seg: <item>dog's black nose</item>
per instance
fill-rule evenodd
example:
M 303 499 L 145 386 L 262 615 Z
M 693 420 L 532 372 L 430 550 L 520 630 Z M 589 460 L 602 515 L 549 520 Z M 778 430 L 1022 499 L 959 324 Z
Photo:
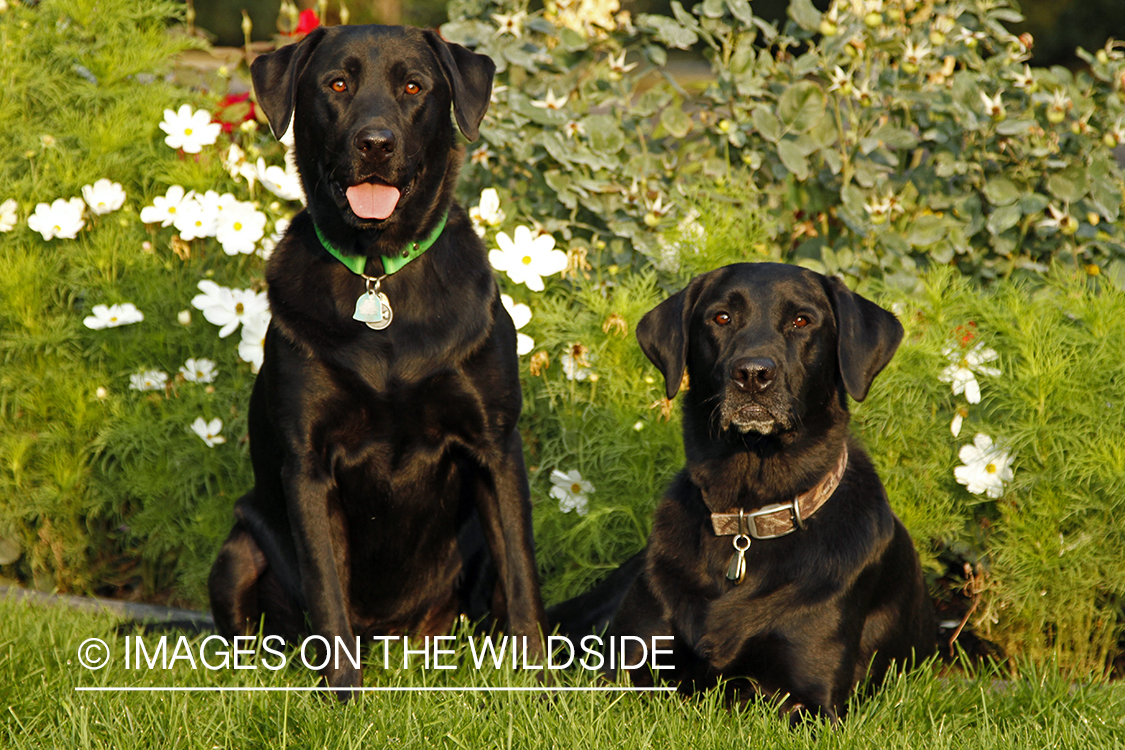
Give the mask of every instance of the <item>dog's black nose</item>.
M 732 363 L 730 375 L 735 384 L 740 390 L 750 393 L 758 393 L 767 389 L 773 382 L 776 376 L 777 366 L 772 359 L 765 357 L 756 357 L 752 358 L 741 358 Z
M 384 161 L 393 153 L 396 147 L 396 139 L 394 133 L 388 129 L 370 128 L 364 128 L 356 134 L 354 141 L 355 148 L 362 154 L 363 158 L 369 161 Z

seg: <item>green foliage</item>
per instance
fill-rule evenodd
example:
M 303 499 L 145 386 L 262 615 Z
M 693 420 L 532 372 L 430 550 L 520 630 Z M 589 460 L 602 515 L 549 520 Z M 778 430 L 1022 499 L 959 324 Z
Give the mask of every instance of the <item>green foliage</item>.
M 539 375 L 526 377 L 524 431 L 537 499 L 535 507 L 537 558 L 543 574 L 545 599 L 555 602 L 577 594 L 646 543 L 655 501 L 684 461 L 679 426 L 663 396 L 663 381 L 641 352 L 632 334 L 640 318 L 664 297 L 651 273 L 623 276 L 619 285 L 579 284 L 574 291 L 556 294 L 537 304 L 533 320 L 537 343 L 543 353 L 551 352 L 549 366 L 534 366 Z M 550 470 L 576 471 L 593 484 L 586 514 L 561 512 L 547 492 Z M 571 362 L 569 373 L 563 357 Z
M 585 3 L 548 3 L 544 10 L 529 13 L 519 1 L 457 0 L 450 5 L 450 22 L 441 27 L 444 36 L 493 57 L 498 67 L 492 104 L 481 129 L 483 143 L 470 145 L 470 160 L 462 174 L 461 195 L 472 206 L 483 188 L 497 189 L 509 218 L 535 222 L 569 246 L 570 253 L 599 266 L 639 270 L 652 265 L 665 272 L 681 271 L 678 250 L 665 242 L 662 235 L 694 217 L 685 195 L 731 181 L 736 175 L 723 148 L 686 139 L 706 113 L 690 114 L 699 103 L 665 73 L 670 41 L 659 33 L 641 33 L 614 0 Z M 725 249 L 727 254 L 744 260 L 769 259 L 767 246 L 738 243 Z M 671 34 L 678 22 L 656 16 L 642 16 Z M 497 29 L 507 22 L 511 30 Z
M 232 182 L 222 163 L 221 144 L 193 157 L 165 146 L 159 126 L 164 110 L 188 101 L 212 107 L 215 101 L 176 87 L 167 78 L 176 55 L 195 42 L 169 33 L 169 24 L 183 9 L 175 4 L 57 0 L 33 7 L 13 3 L 0 17 L 0 70 L 6 81 L 0 118 L 0 200 L 17 199 L 17 228 L 0 236 L 0 384 L 0 533 L 25 553 L 7 572 L 45 589 L 113 591 L 118 585 L 148 596 L 171 592 L 200 603 L 207 568 L 229 523 L 232 500 L 249 486 L 248 455 L 242 437 L 252 373 L 236 354 L 237 338 L 221 340 L 190 304 L 203 277 L 236 288 L 260 284 L 261 257 L 228 257 L 214 240 L 179 241 L 170 229 L 142 225 L 137 212 L 175 182 L 197 190 L 247 191 Z M 127 196 L 123 209 L 100 216 L 86 210 L 86 228 L 73 240 L 45 240 L 25 222 L 37 203 L 78 196 L 82 185 L 107 177 L 122 185 Z M 133 302 L 145 315 L 143 323 L 93 331 L 82 324 L 94 305 Z M 222 452 L 210 449 L 188 429 L 193 419 L 222 417 L 229 443 Z M 175 373 L 189 357 L 213 359 L 219 373 L 213 385 L 187 382 Z M 130 375 L 151 368 L 172 374 L 166 389 L 148 393 L 130 390 Z M 252 129 L 231 135 L 254 157 L 262 153 Z M 292 209 L 274 203 L 267 209 L 274 218 Z M 177 322 L 183 310 L 193 315 L 188 325 Z
M 1125 315 L 1125 294 L 1055 274 L 1043 288 L 1005 281 L 984 294 L 948 270 L 927 275 L 920 294 L 885 293 L 882 302 L 895 308 L 906 328 L 905 341 L 866 399 L 855 411 L 855 424 L 875 459 L 895 509 L 919 544 L 928 565 L 940 574 L 952 555 L 969 564 L 973 574 L 964 580 L 980 603 L 972 618 L 977 632 L 1001 644 L 1009 653 L 1055 663 L 1083 674 L 1107 671 L 1121 633 L 1121 602 L 1125 592 L 1125 562 L 1117 552 L 1125 542 L 1125 529 L 1119 521 L 1125 502 L 1125 336 L 1115 322 Z M 953 478 L 960 447 L 973 442 L 973 434 L 982 432 L 1006 447 L 1013 459 L 1013 478 L 996 498 L 971 494 Z M 981 403 L 972 405 L 938 378 L 946 367 L 977 346 L 997 352 L 998 376 L 978 375 Z M 951 421 L 960 409 L 965 414 L 959 437 L 951 435 Z
M 1121 139 L 1125 105 L 1119 95 L 1124 56 L 1112 43 L 1090 60 L 1091 71 L 1076 75 L 1063 68 L 1033 70 L 1024 66 L 1029 51 L 1002 24 L 1020 19 L 1007 2 L 975 3 L 947 0 L 929 3 L 888 3 L 869 13 L 856 3 L 836 2 L 828 13 L 819 13 L 808 0 L 793 0 L 785 35 L 752 20 L 738 3 L 709 0 L 693 8 L 697 18 L 680 17 L 708 46 L 716 81 L 704 94 L 705 111 L 721 113 L 708 138 L 726 138 L 732 157 L 751 166 L 772 220 L 766 226 L 789 258 L 820 270 L 862 278 L 880 277 L 909 288 L 920 267 L 949 264 L 980 280 L 1043 272 L 1052 259 L 1125 270 L 1121 225 L 1122 180 L 1111 150 Z
M 747 166 L 753 173 L 749 194 L 763 207 L 769 246 L 737 245 L 745 259 L 781 258 L 857 279 L 884 278 L 907 288 L 928 265 L 951 265 L 980 280 L 1042 273 L 1054 258 L 1125 277 L 1122 219 L 1122 176 L 1110 150 L 1125 138 L 1125 105 L 1120 96 L 1125 54 L 1114 43 L 1089 56 L 1089 72 L 1026 68 L 1027 47 L 1002 25 L 1020 18 L 1005 2 L 978 4 L 962 1 L 887 3 L 883 12 L 861 13 L 862 4 L 838 2 L 824 15 L 807 0 L 793 1 L 785 33 L 755 17 L 746 0 L 708 0 L 688 10 L 672 2 L 673 17 L 612 15 L 613 2 L 595 3 L 603 23 L 575 21 L 549 2 L 544 11 L 521 16 L 521 2 L 455 1 L 443 33 L 498 59 L 500 85 L 466 184 L 497 187 L 526 214 L 576 246 L 608 250 L 617 265 L 642 265 L 645 258 L 664 270 L 676 270 L 678 257 L 659 241 L 659 233 L 691 216 L 681 196 L 701 180 L 737 185 L 732 165 Z M 669 51 L 702 46 L 710 60 L 713 79 L 702 91 L 681 88 L 664 70 Z M 497 18 L 512 19 L 519 34 L 497 29 Z

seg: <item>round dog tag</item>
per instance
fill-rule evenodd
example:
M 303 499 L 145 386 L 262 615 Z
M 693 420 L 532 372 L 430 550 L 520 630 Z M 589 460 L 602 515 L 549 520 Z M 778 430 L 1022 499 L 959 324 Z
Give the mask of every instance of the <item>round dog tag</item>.
M 374 330 L 383 330 L 389 326 L 393 317 L 393 311 L 385 294 L 380 292 L 377 296 L 380 304 L 380 318 L 375 321 L 365 321 L 367 326 Z

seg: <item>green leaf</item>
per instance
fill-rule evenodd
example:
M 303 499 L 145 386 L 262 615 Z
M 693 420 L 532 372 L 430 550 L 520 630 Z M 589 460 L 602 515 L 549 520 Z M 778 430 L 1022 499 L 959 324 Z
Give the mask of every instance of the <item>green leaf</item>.
M 1022 134 L 1037 123 L 1031 119 L 1013 119 L 1011 120 L 1005 120 L 1001 122 L 996 126 L 996 130 L 999 134 L 1008 136 Z
M 701 6 L 702 15 L 708 18 L 715 19 L 721 18 L 725 13 L 724 0 L 704 0 Z
M 1085 195 L 1087 188 L 1086 170 L 1080 165 L 1074 165 L 1062 171 L 1048 177 L 1046 184 L 1048 191 L 1061 200 L 1068 203 L 1075 203 Z
M 875 132 L 871 135 L 888 148 L 901 149 L 908 149 L 913 148 L 918 145 L 918 140 L 910 131 L 887 124 L 874 131 Z
M 690 49 L 698 40 L 698 36 L 693 30 L 685 28 L 674 19 L 659 15 L 651 14 L 638 14 L 637 23 L 642 26 L 650 28 L 654 31 L 656 38 L 666 46 L 681 49 Z
M 1021 211 L 1018 205 L 1008 205 L 997 208 L 988 216 L 987 223 L 987 227 L 990 233 L 994 235 L 999 235 L 1018 224 L 1021 217 Z
M 568 208 L 574 210 L 577 206 L 577 197 L 569 190 L 570 182 L 569 175 L 558 170 L 551 170 L 544 173 L 544 178 L 547 184 L 555 193 L 559 201 Z
M 1036 214 L 1042 211 L 1047 207 L 1049 200 L 1047 197 L 1039 193 L 1029 193 L 1022 196 L 1019 200 L 1019 205 L 1021 212 L 1025 215 L 1031 215 Z
M 624 146 L 625 137 L 615 117 L 605 114 L 587 116 L 582 122 L 589 137 L 591 147 L 596 151 L 606 155 L 617 153 Z
M 842 159 L 839 153 L 833 149 L 827 148 L 821 151 L 822 157 L 829 168 L 834 175 L 838 175 L 841 171 L 842 167 Z
M 559 34 L 560 41 L 564 49 L 569 52 L 576 52 L 584 50 L 588 48 L 588 42 L 584 37 L 568 27 L 564 27 Z
M 774 114 L 764 107 L 758 107 L 751 112 L 751 120 L 754 127 L 764 139 L 772 143 L 777 143 L 780 139 L 782 135 L 782 124 Z
M 660 120 L 662 125 L 667 129 L 670 134 L 676 138 L 683 138 L 692 130 L 692 120 L 682 107 L 673 105 L 665 108 L 661 114 Z
M 875 186 L 881 171 L 875 163 L 869 159 L 862 158 L 858 158 L 854 161 L 855 175 L 855 179 L 862 187 L 871 188 Z
M 792 0 L 789 4 L 788 11 L 788 15 L 798 26 L 807 31 L 817 31 L 822 18 L 821 14 L 813 5 L 811 0 Z
M 811 81 L 801 81 L 786 89 L 779 99 L 778 106 L 778 115 L 783 124 L 789 129 L 805 132 L 813 127 L 821 117 L 825 109 L 826 98 L 822 89 L 815 83 Z
M 987 182 L 983 189 L 985 196 L 993 206 L 1006 206 L 1016 202 L 1020 198 L 1022 191 L 1011 181 L 1005 178 L 998 177 L 992 179 Z
M 947 236 L 947 224 L 942 218 L 932 215 L 922 215 L 915 219 L 911 224 L 906 234 L 906 239 L 913 247 L 927 247 L 936 243 Z
M 735 18 L 741 23 L 748 26 L 753 22 L 753 15 L 749 0 L 726 0 L 726 4 Z
M 800 181 L 807 179 L 809 172 L 809 167 L 807 159 L 800 149 L 793 141 L 783 140 L 777 146 L 779 158 L 785 167 Z

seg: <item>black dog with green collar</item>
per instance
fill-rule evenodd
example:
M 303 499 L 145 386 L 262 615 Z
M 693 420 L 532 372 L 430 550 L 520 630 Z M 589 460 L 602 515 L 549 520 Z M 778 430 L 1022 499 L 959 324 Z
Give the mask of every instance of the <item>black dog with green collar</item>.
M 278 136 L 291 129 L 306 203 L 269 260 L 266 273 L 272 314 L 263 364 L 250 400 L 249 435 L 255 485 L 235 506 L 235 524 L 211 571 L 209 586 L 215 623 L 225 636 L 262 631 L 296 641 L 309 634 L 350 644 L 373 635 L 445 635 L 459 616 L 508 622 L 512 632 L 538 644 L 544 620 L 533 550 L 528 483 L 517 425 L 521 403 L 515 327 L 502 305 L 486 252 L 452 193 L 465 150 L 455 140 L 451 109 L 462 134 L 473 141 L 489 104 L 494 62 L 429 32 L 399 27 L 369 26 L 318 29 L 299 42 L 254 60 L 252 75 L 258 101 Z M 322 669 L 324 679 L 344 699 L 362 681 L 359 670 L 343 659 Z M 357 316 L 367 293 L 386 301 L 374 324 Z

